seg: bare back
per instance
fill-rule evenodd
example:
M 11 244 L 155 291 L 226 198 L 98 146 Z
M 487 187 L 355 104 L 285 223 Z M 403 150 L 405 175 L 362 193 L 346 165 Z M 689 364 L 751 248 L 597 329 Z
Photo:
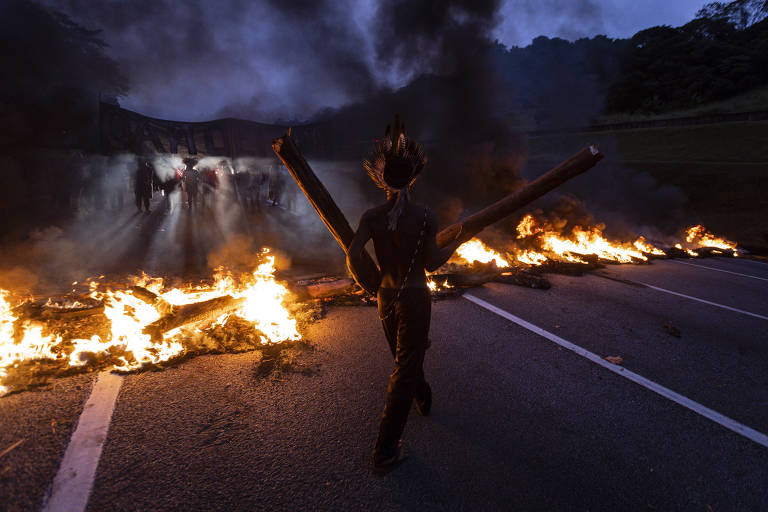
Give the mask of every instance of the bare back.
M 387 214 L 392 206 L 391 201 L 365 212 L 361 221 L 361 226 L 364 222 L 373 241 L 376 257 L 379 263 L 382 276 L 381 288 L 400 288 L 406 273 L 411 265 L 406 284 L 407 288 L 426 288 L 426 284 L 424 247 L 430 235 L 434 238 L 434 216 L 425 206 L 414 203 L 408 203 L 398 221 L 397 227 L 393 232 L 387 228 Z M 416 252 L 421 236 L 421 248 Z

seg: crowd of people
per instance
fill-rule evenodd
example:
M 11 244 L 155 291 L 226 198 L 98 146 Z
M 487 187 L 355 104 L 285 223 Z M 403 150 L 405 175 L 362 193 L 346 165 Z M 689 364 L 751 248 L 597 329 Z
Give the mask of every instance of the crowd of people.
M 281 207 L 285 209 L 293 209 L 295 191 L 288 187 L 285 172 L 277 165 L 266 166 L 256 169 L 243 169 L 236 171 L 228 160 L 222 160 L 215 166 L 201 166 L 196 158 L 185 158 L 182 168 L 175 169 L 171 175 L 163 179 L 150 159 L 142 159 L 136 168 L 132 184 L 137 210 L 150 213 L 153 194 L 159 192 L 164 198 L 164 207 L 170 211 L 178 205 L 185 205 L 190 211 L 211 209 L 218 200 L 234 200 L 248 213 L 262 212 L 265 206 Z
M 15 193 L 7 193 L 4 199 L 10 209 L 15 204 L 35 204 L 37 210 L 61 219 L 78 213 L 117 212 L 133 205 L 140 212 L 150 212 L 154 207 L 169 210 L 184 208 L 202 213 L 210 210 L 216 205 L 238 205 L 246 214 L 259 214 L 269 206 L 293 211 L 298 190 L 285 169 L 276 162 L 245 165 L 239 160 L 234 166 L 230 160 L 200 159 L 189 157 L 184 160 L 123 155 L 108 156 L 88 154 L 81 151 L 72 151 L 65 154 L 55 153 L 18 161 L 6 159 L 3 163 L 8 179 Z

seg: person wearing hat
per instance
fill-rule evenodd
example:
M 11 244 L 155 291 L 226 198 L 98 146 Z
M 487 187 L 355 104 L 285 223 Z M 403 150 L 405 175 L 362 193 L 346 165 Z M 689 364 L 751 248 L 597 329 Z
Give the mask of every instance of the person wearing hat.
M 355 260 L 360 256 L 368 240 L 372 239 L 381 274 L 381 280 L 377 295 L 379 316 L 395 362 L 395 368 L 390 377 L 385 404 L 373 453 L 373 470 L 378 473 L 388 472 L 407 456 L 400 440 L 413 401 L 418 414 L 429 416 L 432 400 L 432 392 L 424 377 L 423 364 L 428 342 L 431 307 L 431 300 L 425 270 L 434 271 L 447 261 L 460 243 L 456 241 L 441 249 L 436 246 L 437 220 L 431 209 L 410 200 L 410 190 L 427 161 L 422 146 L 407 136 L 396 115 L 393 131 L 387 126 L 384 139 L 378 143 L 364 160 L 363 165 L 369 176 L 387 195 L 386 203 L 366 211 L 347 250 L 348 268 L 355 274 Z

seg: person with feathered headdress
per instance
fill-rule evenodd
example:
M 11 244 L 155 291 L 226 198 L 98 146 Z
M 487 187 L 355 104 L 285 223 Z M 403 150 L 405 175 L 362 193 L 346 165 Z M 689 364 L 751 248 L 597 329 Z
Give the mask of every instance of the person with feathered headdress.
M 413 400 L 419 414 L 426 416 L 430 413 L 432 398 L 431 388 L 424 379 L 423 363 L 428 341 L 431 307 L 431 298 L 427 283 L 425 270 L 432 271 L 444 264 L 459 245 L 458 240 L 441 249 L 436 246 L 437 220 L 430 208 L 410 201 L 410 189 L 427 162 L 422 145 L 408 137 L 396 114 L 393 127 L 387 126 L 384 139 L 379 141 L 363 161 L 363 166 L 373 181 L 387 193 L 387 202 L 364 213 L 354 237 L 347 250 L 347 260 L 351 273 L 355 274 L 355 262 L 362 252 L 367 242 L 372 239 L 381 274 L 381 282 L 378 291 L 378 310 L 385 334 L 395 361 L 395 368 L 390 378 L 385 405 L 373 454 L 373 467 L 376 472 L 387 472 L 405 458 L 405 452 L 400 440 Z

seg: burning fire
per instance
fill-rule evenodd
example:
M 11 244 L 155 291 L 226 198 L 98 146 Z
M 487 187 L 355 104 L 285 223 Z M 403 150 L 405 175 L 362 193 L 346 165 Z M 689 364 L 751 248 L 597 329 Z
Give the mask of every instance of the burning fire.
M 657 248 L 651 244 L 647 243 L 645 237 L 641 236 L 633 244 L 635 248 L 643 253 L 661 256 L 666 256 L 663 250 Z
M 539 250 L 520 250 L 515 255 L 516 261 L 530 265 L 540 265 L 551 259 L 580 263 L 585 263 L 583 256 L 595 255 L 600 259 L 622 263 L 628 263 L 639 260 L 644 262 L 649 258 L 644 254 L 664 254 L 660 250 L 647 243 L 644 237 L 640 237 L 633 243 L 617 243 L 608 241 L 602 234 L 603 226 L 599 225 L 584 229 L 579 226 L 574 226 L 569 235 L 564 236 L 553 226 L 546 222 L 537 220 L 532 214 L 526 214 L 517 226 L 518 239 L 529 243 L 534 240 Z
M 440 290 L 454 288 L 448 281 L 446 278 L 442 284 L 438 283 L 431 278 L 427 280 L 427 286 L 431 292 L 435 292 Z
M 474 237 L 473 239 L 463 244 L 457 248 L 456 253 L 459 257 L 470 263 L 476 262 L 485 263 L 489 263 L 492 261 L 500 268 L 506 268 L 510 265 L 499 253 L 488 247 L 481 241 Z
M 163 316 L 162 305 L 181 306 L 229 295 L 238 302 L 236 309 L 221 315 L 211 323 L 193 326 L 194 332 L 201 332 L 209 325 L 224 325 L 232 315 L 250 323 L 262 345 L 300 339 L 295 320 L 285 306 L 290 294 L 286 287 L 274 279 L 275 259 L 266 248 L 263 253 L 264 261 L 254 272 L 236 278 L 223 268 L 217 271 L 212 285 L 165 289 L 162 279 L 143 275 L 130 284 L 142 286 L 158 295 L 159 300 L 152 304 L 125 290 L 104 289 L 98 282 L 91 280 L 89 297 L 104 304 L 104 315 L 109 321 L 109 333 L 105 335 L 94 335 L 87 339 L 63 339 L 60 334 L 46 332 L 46 324 L 21 319 L 16 312 L 8 291 L 0 289 L 0 396 L 12 390 L 5 384 L 11 370 L 34 361 L 52 360 L 67 368 L 82 366 L 94 359 L 110 360 L 112 369 L 126 371 L 169 360 L 186 353 L 184 327 L 176 328 L 155 337 L 145 332 L 145 328 Z
M 686 242 L 693 244 L 697 247 L 710 247 L 719 249 L 736 251 L 737 243 L 718 237 L 707 231 L 705 227 L 701 225 L 697 225 L 691 227 L 686 230 Z
M 603 234 L 604 225 L 600 224 L 585 228 L 576 225 L 568 232 L 563 232 L 556 226 L 544 219 L 538 219 L 532 214 L 526 214 L 516 228 L 517 236 L 513 245 L 505 256 L 488 247 L 481 241 L 475 238 L 457 248 L 457 255 L 466 263 L 480 262 L 485 263 L 495 262 L 498 267 L 505 268 L 510 266 L 509 261 L 531 266 L 539 266 L 551 261 L 587 264 L 586 257 L 596 257 L 601 260 L 622 263 L 643 262 L 648 260 L 650 256 L 666 256 L 665 252 L 647 241 L 644 236 L 640 236 L 633 242 L 618 242 L 608 240 Z M 686 232 L 686 247 L 680 244 L 675 245 L 678 249 L 686 251 L 689 256 L 696 257 L 701 255 L 693 249 L 706 247 L 715 249 L 714 253 L 719 254 L 718 250 L 731 251 L 736 255 L 736 243 L 710 234 L 702 225 L 690 227 Z

